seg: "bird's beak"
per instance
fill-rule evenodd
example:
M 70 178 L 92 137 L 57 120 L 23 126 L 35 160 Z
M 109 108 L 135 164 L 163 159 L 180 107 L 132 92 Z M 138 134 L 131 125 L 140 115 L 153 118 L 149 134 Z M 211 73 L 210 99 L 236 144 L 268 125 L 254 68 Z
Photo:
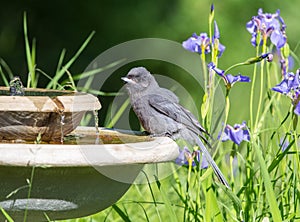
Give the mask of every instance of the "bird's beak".
M 133 80 L 126 77 L 122 77 L 121 79 L 126 83 L 131 83 L 135 84 L 135 82 Z

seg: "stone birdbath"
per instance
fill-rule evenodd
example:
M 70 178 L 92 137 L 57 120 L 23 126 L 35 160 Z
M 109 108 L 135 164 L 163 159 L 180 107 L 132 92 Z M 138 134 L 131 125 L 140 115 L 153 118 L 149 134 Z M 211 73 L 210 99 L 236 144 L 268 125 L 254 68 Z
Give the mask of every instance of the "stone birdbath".
M 170 139 L 165 137 L 152 138 L 148 136 L 135 135 L 131 132 L 103 129 L 95 130 L 95 127 L 78 127 L 81 119 L 87 111 L 99 110 L 101 106 L 97 98 L 89 94 L 65 91 L 37 89 L 25 89 L 25 96 L 9 96 L 9 89 L 5 87 L 0 87 L 0 207 L 16 221 L 40 221 L 76 218 L 93 214 L 110 206 L 120 199 L 134 181 L 145 164 L 149 164 L 171 161 L 178 156 L 178 145 Z M 0 221 L 6 220 L 0 212 Z

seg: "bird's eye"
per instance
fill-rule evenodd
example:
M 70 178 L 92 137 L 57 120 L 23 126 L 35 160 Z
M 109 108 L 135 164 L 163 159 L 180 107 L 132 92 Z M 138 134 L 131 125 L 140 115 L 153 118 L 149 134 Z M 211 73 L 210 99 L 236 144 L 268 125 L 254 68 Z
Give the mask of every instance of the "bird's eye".
M 134 79 L 138 80 L 139 79 L 141 75 L 139 74 L 129 74 L 128 73 L 127 78 L 132 79 Z

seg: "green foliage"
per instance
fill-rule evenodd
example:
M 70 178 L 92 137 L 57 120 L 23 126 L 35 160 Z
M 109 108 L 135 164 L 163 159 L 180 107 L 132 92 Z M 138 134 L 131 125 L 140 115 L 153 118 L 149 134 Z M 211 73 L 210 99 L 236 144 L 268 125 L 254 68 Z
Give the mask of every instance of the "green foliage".
M 251 86 L 238 91 L 233 91 L 225 97 L 225 110 L 226 114 L 225 123 L 242 118 L 248 120 L 251 137 L 251 143 L 244 142 L 238 147 L 230 141 L 216 144 L 215 160 L 230 181 L 231 189 L 226 189 L 214 180 L 212 169 L 201 170 L 199 166 L 194 167 L 188 166 L 180 168 L 167 178 L 151 183 L 138 185 L 134 184 L 122 199 L 111 207 L 97 214 L 84 218 L 69 220 L 64 222 L 141 221 L 262 221 L 267 218 L 271 221 L 300 221 L 300 192 L 299 125 L 296 121 L 290 102 L 269 89 L 281 80 L 280 70 L 275 62 L 269 64 L 259 60 L 260 64 L 254 64 Z M 51 77 L 35 67 L 35 44 L 33 40 L 31 50 L 27 38 L 26 17 L 25 13 L 24 30 L 27 60 L 29 73 L 27 85 L 36 86 L 39 72 L 51 80 L 47 87 L 64 87 L 58 82 L 65 74 L 70 79 L 62 82 L 66 84 L 70 82 L 73 88 L 78 77 L 90 78 L 85 87 L 86 91 L 93 80 L 94 73 L 104 70 L 103 69 L 71 77 L 68 70 L 80 54 L 92 37 L 93 32 L 75 54 L 64 66 L 65 50 L 61 52 L 55 77 Z M 203 101 L 202 112 L 205 125 L 209 128 L 213 112 L 212 108 L 213 94 L 206 93 Z M 5 84 L 9 82 L 5 73 L 11 78 L 12 72 L 4 61 L 0 60 L 0 74 Z M 107 125 L 112 127 L 127 105 L 128 101 L 119 109 L 115 118 Z M 300 65 L 295 52 L 286 45 L 284 49 L 284 54 L 292 54 Z M 228 4 L 233 10 L 234 19 L 245 11 L 248 7 L 241 8 L 241 12 L 237 12 L 236 8 Z M 236 1 L 232 4 L 239 6 L 245 6 L 245 2 Z M 1 207 L 1 212 L 5 215 L 8 221 L 13 221 Z M 240 68 L 245 63 L 238 63 L 230 68 Z M 271 51 L 272 47 L 268 48 L 265 44 L 262 52 Z M 239 58 L 248 53 L 238 55 L 239 61 L 250 61 Z M 186 7 L 189 3 L 177 3 L 182 7 Z M 257 48 L 255 58 L 259 56 L 261 51 Z M 237 47 L 238 43 L 231 40 L 232 45 Z M 199 6 L 200 3 L 193 2 L 193 6 Z M 222 23 L 228 27 L 229 20 Z M 227 60 L 235 60 L 234 55 Z M 100 91 L 98 95 L 108 95 Z M 193 15 L 200 12 L 190 11 Z M 212 17 L 208 19 L 212 24 Z M 232 28 L 233 34 L 237 31 Z M 206 59 L 202 58 L 202 64 Z M 285 142 L 289 143 L 284 147 Z M 245 114 L 244 109 L 249 115 Z M 148 177 L 153 175 L 144 175 Z M 201 8 L 201 12 L 205 9 Z
M 14 222 L 14 221 L 5 210 L 1 207 L 0 206 L 0 210 L 8 222 Z
M 66 51 L 67 50 L 63 49 L 60 55 L 57 66 L 56 71 L 52 77 L 36 66 L 36 43 L 35 39 L 33 39 L 31 47 L 29 42 L 27 24 L 27 15 L 25 11 L 23 19 L 23 24 L 25 44 L 25 51 L 28 71 L 26 88 L 34 88 L 38 87 L 40 74 L 47 78 L 49 81 L 45 89 L 62 89 L 69 88 L 76 91 L 77 90 L 76 86 L 75 81 L 80 79 L 89 78 L 87 82 L 84 87 L 80 88 L 79 90 L 87 92 L 91 90 L 88 84 L 92 82 L 95 75 L 106 70 L 115 66 L 124 61 L 123 60 L 117 61 L 111 64 L 92 70 L 74 75 L 71 74 L 69 70 L 87 46 L 91 40 L 95 33 L 94 31 L 90 34 L 77 51 L 71 59 L 63 65 L 65 57 Z M 0 57 L 0 76 L 5 85 L 9 87 L 9 80 L 16 76 L 11 70 L 7 63 Z M 115 95 L 115 93 L 105 93 L 97 90 L 97 95 L 108 96 Z M 61 81 L 61 83 L 58 82 Z
M 62 76 L 66 73 L 71 66 L 79 56 L 85 48 L 93 36 L 95 32 L 92 32 L 84 42 L 82 45 L 71 59 L 63 66 L 62 67 L 62 62 L 64 58 L 65 53 L 64 50 L 62 51 L 57 68 L 57 70 L 55 74 L 53 79 L 50 81 L 46 87 L 48 89 L 52 88 L 56 88 L 57 83 Z M 70 78 L 70 74 L 69 77 Z M 74 80 L 70 80 L 72 81 Z M 72 76 L 71 78 L 72 79 Z

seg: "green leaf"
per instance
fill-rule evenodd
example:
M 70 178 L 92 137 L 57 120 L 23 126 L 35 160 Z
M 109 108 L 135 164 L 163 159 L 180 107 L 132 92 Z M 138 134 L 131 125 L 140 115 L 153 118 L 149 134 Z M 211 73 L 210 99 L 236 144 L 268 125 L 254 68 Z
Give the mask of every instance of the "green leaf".
M 9 84 L 9 83 L 3 71 L 1 65 L 0 68 L 0 72 L 1 78 L 3 81 L 6 87 L 7 86 L 8 88 Z
M 207 93 L 205 93 L 203 97 L 203 101 L 201 107 L 201 115 L 202 119 L 206 119 L 205 118 L 208 112 L 209 108 L 209 102 Z
M 156 183 L 158 188 L 160 192 L 160 196 L 162 197 L 164 204 L 165 207 L 169 217 L 168 220 L 174 222 L 178 222 L 178 220 L 174 210 L 170 201 L 166 194 L 168 193 L 166 191 L 160 182 L 159 181 L 157 177 L 156 179 Z
M 112 206 L 112 207 L 119 215 L 125 222 L 131 222 L 131 221 L 127 215 L 115 204 L 113 205 Z
M 57 83 L 61 77 L 62 77 L 75 61 L 86 47 L 95 33 L 94 31 L 93 31 L 84 42 L 77 52 L 75 54 L 69 61 L 66 65 L 65 65 L 58 71 L 54 77 L 51 82 L 50 81 L 46 87 L 47 89 L 54 88 L 56 87 Z M 64 54 L 62 52 L 60 60 L 63 58 Z
M 31 87 L 36 87 L 37 83 L 36 79 L 35 78 L 35 59 L 36 55 L 35 50 L 36 46 L 35 41 L 33 41 L 32 48 L 31 50 L 28 38 L 27 21 L 27 17 L 26 12 L 24 12 L 23 21 L 24 36 L 25 42 L 25 49 L 27 62 L 28 70 L 27 87 L 28 89 L 31 85 Z
M 114 67 L 124 62 L 127 59 L 121 59 L 117 61 L 109 64 L 103 67 L 102 67 L 96 69 L 90 70 L 80 74 L 74 75 L 73 79 L 76 80 L 78 80 L 89 77 L 94 76 L 97 74 L 106 70 Z
M 205 221 L 212 221 L 219 222 L 223 222 L 223 220 L 222 216 L 220 212 L 221 212 L 218 205 L 216 196 L 214 190 L 213 192 L 212 183 L 212 178 L 210 175 L 205 182 L 204 181 L 206 188 L 205 187 L 206 192 L 206 196 L 205 201 L 206 201 L 205 208 Z
M 14 222 L 14 221 L 2 207 L 0 207 L 0 210 L 8 222 Z
M 255 150 L 256 155 L 258 159 L 261 171 L 262 179 L 263 177 L 264 184 L 266 191 L 267 200 L 269 203 L 270 209 L 272 216 L 274 222 L 278 222 L 282 221 L 281 215 L 278 206 L 279 204 L 277 203 L 276 198 L 272 185 L 269 173 L 268 174 L 268 169 L 267 167 L 261 151 L 256 143 L 253 143 L 253 146 Z
M 273 171 L 274 168 L 275 170 L 275 167 L 279 164 L 281 160 L 285 157 L 292 146 L 294 144 L 295 140 L 293 140 L 283 152 L 276 156 L 270 165 L 269 164 L 268 171 L 269 173 Z
M 130 103 L 129 97 L 122 105 L 118 110 L 113 116 L 113 117 L 106 127 L 111 128 L 113 127 L 122 115 L 123 113 L 126 109 Z
M 7 63 L 1 58 L 0 59 L 0 63 L 3 68 L 8 75 L 10 80 L 13 79 L 14 75 Z M 5 76 L 4 76 L 6 80 L 7 85 L 5 86 L 9 86 L 9 82 L 6 78 Z M 5 81 L 4 78 L 3 80 Z

